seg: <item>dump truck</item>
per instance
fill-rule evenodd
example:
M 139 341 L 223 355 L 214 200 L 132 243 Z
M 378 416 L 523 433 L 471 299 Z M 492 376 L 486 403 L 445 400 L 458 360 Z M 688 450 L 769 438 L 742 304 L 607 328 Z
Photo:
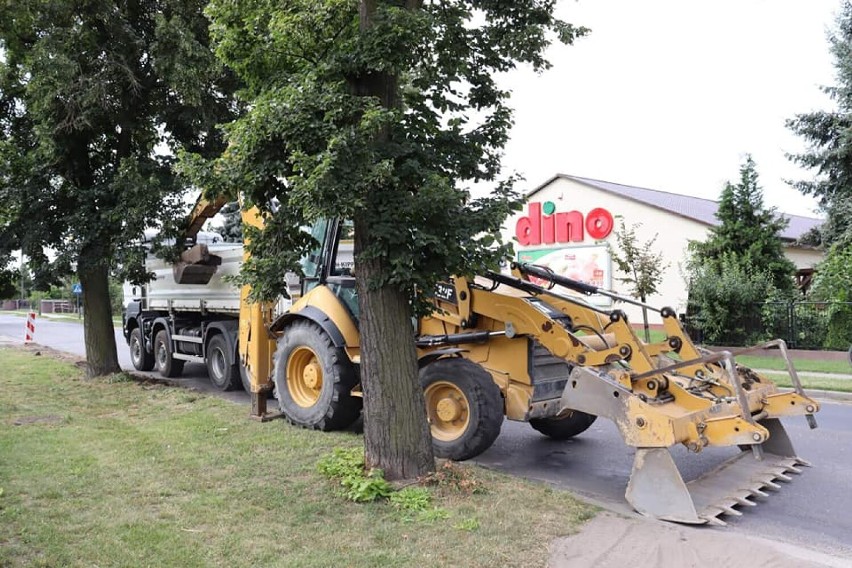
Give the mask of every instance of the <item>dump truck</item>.
M 724 524 L 723 515 L 740 515 L 739 508 L 751 506 L 808 463 L 797 455 L 780 419 L 803 415 L 813 429 L 819 404 L 806 395 L 782 339 L 739 351 L 706 352 L 691 341 L 672 309 L 649 306 L 613 292 L 561 276 L 534 264 L 512 263 L 508 271 L 447 278 L 433 290 L 434 312 L 418 321 L 411 340 L 416 342 L 428 418 L 436 456 L 456 460 L 472 459 L 488 449 L 499 435 L 504 419 L 525 422 L 542 434 L 561 441 L 584 433 L 599 416 L 614 422 L 626 445 L 635 448 L 634 466 L 624 495 L 636 511 L 655 518 L 691 524 Z M 249 303 L 247 286 L 240 291 L 239 314 L 226 325 L 203 303 L 189 317 L 175 300 L 162 310 L 151 310 L 151 297 L 132 300 L 123 325 L 130 348 L 144 351 L 135 358 L 169 376 L 179 371 L 180 361 L 205 361 L 212 375 L 220 365 L 229 370 L 231 384 L 240 370 L 252 395 L 252 417 L 263 421 L 281 415 L 294 425 L 321 430 L 345 429 L 359 417 L 362 404 L 357 300 L 351 250 L 351 225 L 339 220 L 321 220 L 311 229 L 318 246 L 303 260 L 303 273 L 288 305 Z M 653 344 L 640 341 L 623 310 L 599 308 L 584 299 L 597 293 L 660 313 L 666 338 Z M 175 286 L 206 286 L 225 263 L 215 259 L 215 249 L 195 243 L 172 269 Z M 696 454 L 710 447 L 735 447 L 742 451 L 714 470 L 686 484 L 669 453 L 679 445 Z M 781 349 L 794 389 L 782 390 L 762 375 L 735 362 L 738 354 L 767 347 Z M 191 217 L 195 227 L 224 204 L 201 200 Z M 256 210 L 243 211 L 243 221 L 261 227 L 262 219 Z M 266 396 L 274 390 L 281 412 L 267 412 Z M 234 345 L 219 338 L 232 332 Z

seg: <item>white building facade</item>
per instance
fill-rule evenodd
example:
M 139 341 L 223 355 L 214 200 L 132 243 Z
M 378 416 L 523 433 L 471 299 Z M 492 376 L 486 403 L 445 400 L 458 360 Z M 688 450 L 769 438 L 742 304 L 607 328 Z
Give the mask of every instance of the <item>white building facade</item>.
M 625 275 L 618 272 L 606 247 L 607 242 L 618 251 L 615 232 L 621 218 L 628 228 L 636 224 L 637 243 L 643 244 L 656 236 L 653 252 L 662 254 L 668 264 L 664 271 L 659 293 L 647 299 L 647 303 L 657 307 L 670 306 L 680 313 L 685 310 L 687 298 L 685 267 L 688 242 L 706 240 L 710 228 L 719 224 L 715 214 L 719 203 L 715 201 L 568 175 L 558 174 L 529 193 L 523 211 L 510 218 L 504 228 L 504 237 L 514 243 L 517 260 L 546 266 L 560 274 L 630 296 L 630 286 L 617 280 Z M 796 245 L 795 241 L 807 231 L 821 223 L 819 219 L 783 214 L 789 221 L 788 228 L 781 234 L 785 253 L 803 274 L 808 274 L 823 257 L 823 253 L 815 249 Z M 642 322 L 641 309 L 632 305 L 614 304 L 606 297 L 592 297 L 592 302 L 608 309 L 622 309 L 633 324 Z M 648 317 L 652 324 L 660 323 L 659 315 L 652 313 Z

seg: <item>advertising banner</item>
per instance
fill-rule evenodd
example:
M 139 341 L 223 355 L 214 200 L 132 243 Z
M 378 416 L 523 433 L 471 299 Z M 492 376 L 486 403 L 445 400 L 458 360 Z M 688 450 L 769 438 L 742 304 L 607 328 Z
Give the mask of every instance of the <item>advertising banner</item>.
M 597 245 L 593 246 L 570 247 L 555 249 L 546 249 L 526 250 L 518 252 L 518 261 L 539 265 L 553 270 L 556 274 L 586 283 L 604 289 L 611 289 L 612 279 L 611 260 L 606 246 Z M 595 295 L 585 298 L 592 304 L 603 306 L 609 306 L 612 302 L 611 298 Z M 566 290 L 557 285 L 553 290 L 558 292 L 576 294 L 576 292 Z

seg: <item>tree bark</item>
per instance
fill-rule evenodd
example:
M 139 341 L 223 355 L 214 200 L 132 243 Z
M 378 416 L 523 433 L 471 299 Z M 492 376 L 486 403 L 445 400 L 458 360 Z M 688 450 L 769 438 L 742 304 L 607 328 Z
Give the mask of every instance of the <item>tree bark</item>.
M 83 302 L 84 318 L 83 323 L 88 377 L 101 376 L 120 372 L 109 297 L 108 267 L 105 262 L 106 253 L 99 248 L 86 246 L 81 250 L 78 266 L 78 274 L 83 290 Z
M 372 242 L 371 224 L 365 217 L 355 214 L 355 229 L 356 281 L 359 300 L 361 347 L 361 381 L 364 397 L 365 462 L 367 466 L 382 469 L 387 479 L 411 479 L 435 470 L 431 434 L 426 418 L 425 400 L 420 385 L 412 322 L 412 311 L 406 291 L 391 285 L 374 288 L 368 285 L 388 269 L 386 257 L 368 260 L 359 257 L 366 244 Z M 352 79 L 351 85 L 356 95 L 377 97 L 385 108 L 396 108 L 399 104 L 397 77 L 389 73 L 368 73 Z M 378 0 L 361 0 L 359 8 L 360 29 L 363 33 L 371 28 Z M 376 134 L 376 143 L 387 141 L 389 134 L 386 130 Z M 406 8 L 416 9 L 420 2 L 411 2 Z M 377 188 L 377 193 L 394 190 L 394 188 Z M 378 203 L 381 196 L 372 195 Z M 375 203 L 366 203 L 368 209 Z
M 387 479 L 407 479 L 419 477 L 433 471 L 435 467 L 430 430 L 426 420 L 425 401 L 419 382 L 417 361 L 409 300 L 405 292 L 392 286 L 386 286 L 371 290 L 367 284 L 380 270 L 380 260 L 363 261 L 358 259 L 356 273 L 360 311 L 361 359 L 361 380 L 364 397 L 364 419 L 365 461 L 367 466 L 382 469 Z M 356 256 L 370 236 L 368 224 L 355 220 L 355 248 Z

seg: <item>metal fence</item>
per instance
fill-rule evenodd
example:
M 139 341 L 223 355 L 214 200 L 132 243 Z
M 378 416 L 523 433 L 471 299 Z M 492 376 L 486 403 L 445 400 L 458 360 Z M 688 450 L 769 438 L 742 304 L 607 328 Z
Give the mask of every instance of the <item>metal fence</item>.
M 852 344 L 852 302 L 767 302 L 762 304 L 745 306 L 736 322 L 735 329 L 728 330 L 723 339 L 705 337 L 701 327 L 700 318 L 696 313 L 688 311 L 686 316 L 682 316 L 687 331 L 697 343 L 714 343 L 719 345 L 744 346 L 771 339 L 778 338 L 784 339 L 791 348 L 847 350 Z

